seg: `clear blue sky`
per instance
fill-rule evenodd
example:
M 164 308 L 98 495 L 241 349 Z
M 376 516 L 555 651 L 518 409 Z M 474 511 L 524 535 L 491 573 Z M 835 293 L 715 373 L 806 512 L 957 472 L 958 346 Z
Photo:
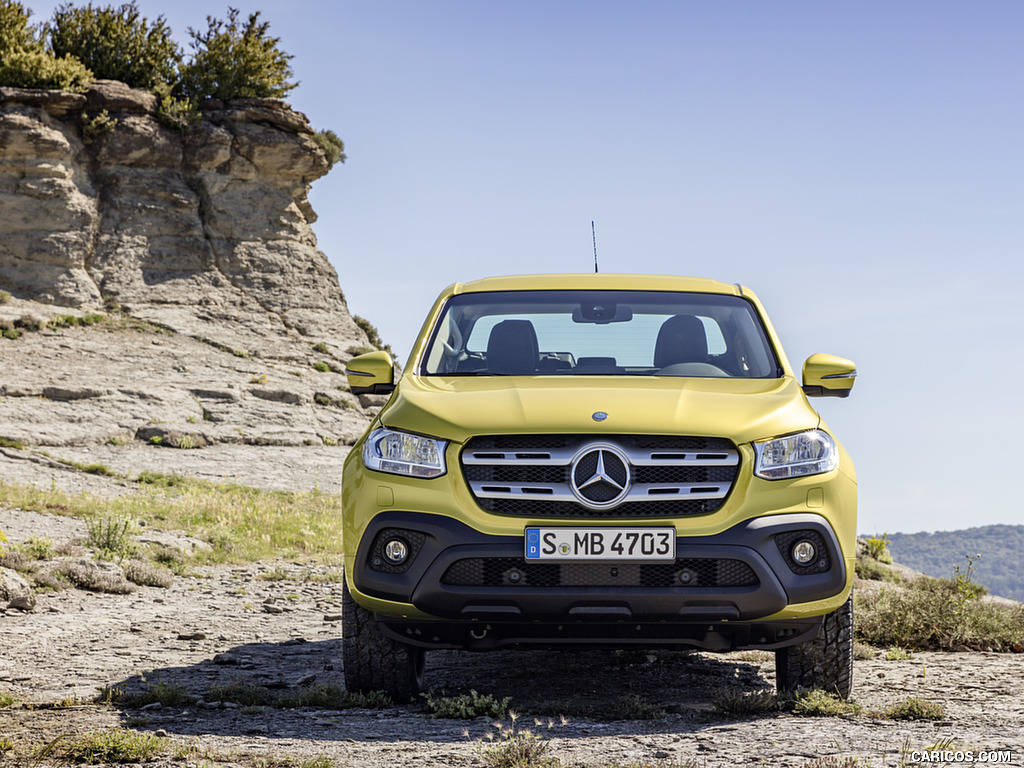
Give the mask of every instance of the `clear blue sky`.
M 1024 4 L 1018 0 L 865 2 L 664 2 L 421 1 L 235 0 L 243 15 L 258 9 L 289 54 L 300 86 L 289 99 L 319 129 L 331 128 L 344 139 L 349 160 L 312 188 L 319 245 L 336 268 L 351 310 L 370 319 L 405 360 L 425 311 L 444 284 L 496 274 L 592 270 L 591 219 L 596 221 L 602 271 L 690 274 L 747 284 L 764 300 L 794 365 L 823 350 L 855 359 L 861 376 L 849 400 L 819 400 L 820 410 L 854 457 L 860 478 L 860 530 L 865 533 L 948 529 L 1024 521 L 1016 484 L 1024 422 L 1024 324 L 1018 292 L 1024 273 Z M 228 9 L 190 0 L 172 3 L 138 0 L 145 16 L 163 14 L 184 46 L 189 26 L 205 30 L 207 13 L 224 18 Z M 40 21 L 49 17 L 56 3 L 28 3 Z

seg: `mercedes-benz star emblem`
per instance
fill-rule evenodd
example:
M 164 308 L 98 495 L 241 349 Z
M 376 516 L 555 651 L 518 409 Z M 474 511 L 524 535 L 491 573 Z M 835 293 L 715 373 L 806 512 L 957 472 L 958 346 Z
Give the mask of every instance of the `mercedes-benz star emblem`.
M 608 417 L 608 413 L 601 411 L 599 411 L 592 414 L 592 420 L 600 422 L 605 421 Z
M 576 456 L 571 467 L 571 489 L 580 503 L 592 509 L 606 509 L 614 507 L 621 503 L 628 493 L 630 486 L 629 460 L 619 448 L 606 444 L 585 446 Z

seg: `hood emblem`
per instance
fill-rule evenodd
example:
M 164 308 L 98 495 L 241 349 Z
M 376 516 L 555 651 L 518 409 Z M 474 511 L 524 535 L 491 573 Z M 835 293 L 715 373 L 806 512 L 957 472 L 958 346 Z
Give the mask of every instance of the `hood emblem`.
M 570 472 L 570 486 L 573 493 L 582 505 L 592 509 L 608 509 L 616 506 L 624 500 L 630 489 L 630 473 L 628 460 L 624 453 L 615 446 L 601 444 L 584 447 L 573 461 Z
M 608 417 L 608 413 L 602 411 L 598 411 L 592 414 L 592 420 L 599 422 L 605 421 Z

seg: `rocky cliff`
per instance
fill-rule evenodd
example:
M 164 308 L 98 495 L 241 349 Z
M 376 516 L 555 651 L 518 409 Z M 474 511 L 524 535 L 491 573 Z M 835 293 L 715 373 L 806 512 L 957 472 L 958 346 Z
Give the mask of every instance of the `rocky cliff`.
M 0 329 L 7 329 L 0 341 L 0 448 L 134 444 L 328 446 L 349 443 L 361 432 L 380 399 L 350 396 L 342 374 L 346 360 L 370 347 L 366 334 L 349 315 L 335 270 L 318 248 L 311 226 L 316 217 L 306 198 L 312 182 L 328 172 L 328 163 L 305 117 L 277 99 L 250 99 L 207 103 L 200 121 L 185 129 L 168 128 L 159 120 L 156 97 L 115 82 L 97 81 L 85 94 L 0 88 Z M 73 319 L 91 314 L 89 326 L 81 328 Z
M 199 122 L 184 131 L 166 127 L 157 118 L 157 97 L 111 81 L 97 81 L 85 94 L 0 88 L 0 287 L 23 299 L 76 308 L 124 307 L 134 316 L 159 323 L 181 333 L 215 340 L 229 347 L 285 359 L 296 354 L 305 339 L 341 350 L 367 339 L 350 317 L 334 270 L 319 250 L 310 226 L 316 217 L 306 198 L 311 183 L 328 172 L 327 162 L 305 117 L 277 99 L 252 99 L 208 103 Z

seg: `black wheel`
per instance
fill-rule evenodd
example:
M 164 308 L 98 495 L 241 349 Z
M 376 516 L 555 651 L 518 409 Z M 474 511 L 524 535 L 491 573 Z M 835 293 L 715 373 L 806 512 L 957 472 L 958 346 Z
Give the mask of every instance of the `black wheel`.
M 777 688 L 781 697 L 801 689 L 819 688 L 838 695 L 844 699 L 849 697 L 852 689 L 853 645 L 853 593 L 841 607 L 826 615 L 816 639 L 775 651 Z
M 370 611 L 357 604 L 343 581 L 342 588 L 342 615 L 343 633 L 342 642 L 344 675 L 347 691 L 366 693 L 373 691 L 383 691 L 397 703 L 407 703 L 421 692 L 425 653 L 423 649 L 401 643 L 384 635 Z

